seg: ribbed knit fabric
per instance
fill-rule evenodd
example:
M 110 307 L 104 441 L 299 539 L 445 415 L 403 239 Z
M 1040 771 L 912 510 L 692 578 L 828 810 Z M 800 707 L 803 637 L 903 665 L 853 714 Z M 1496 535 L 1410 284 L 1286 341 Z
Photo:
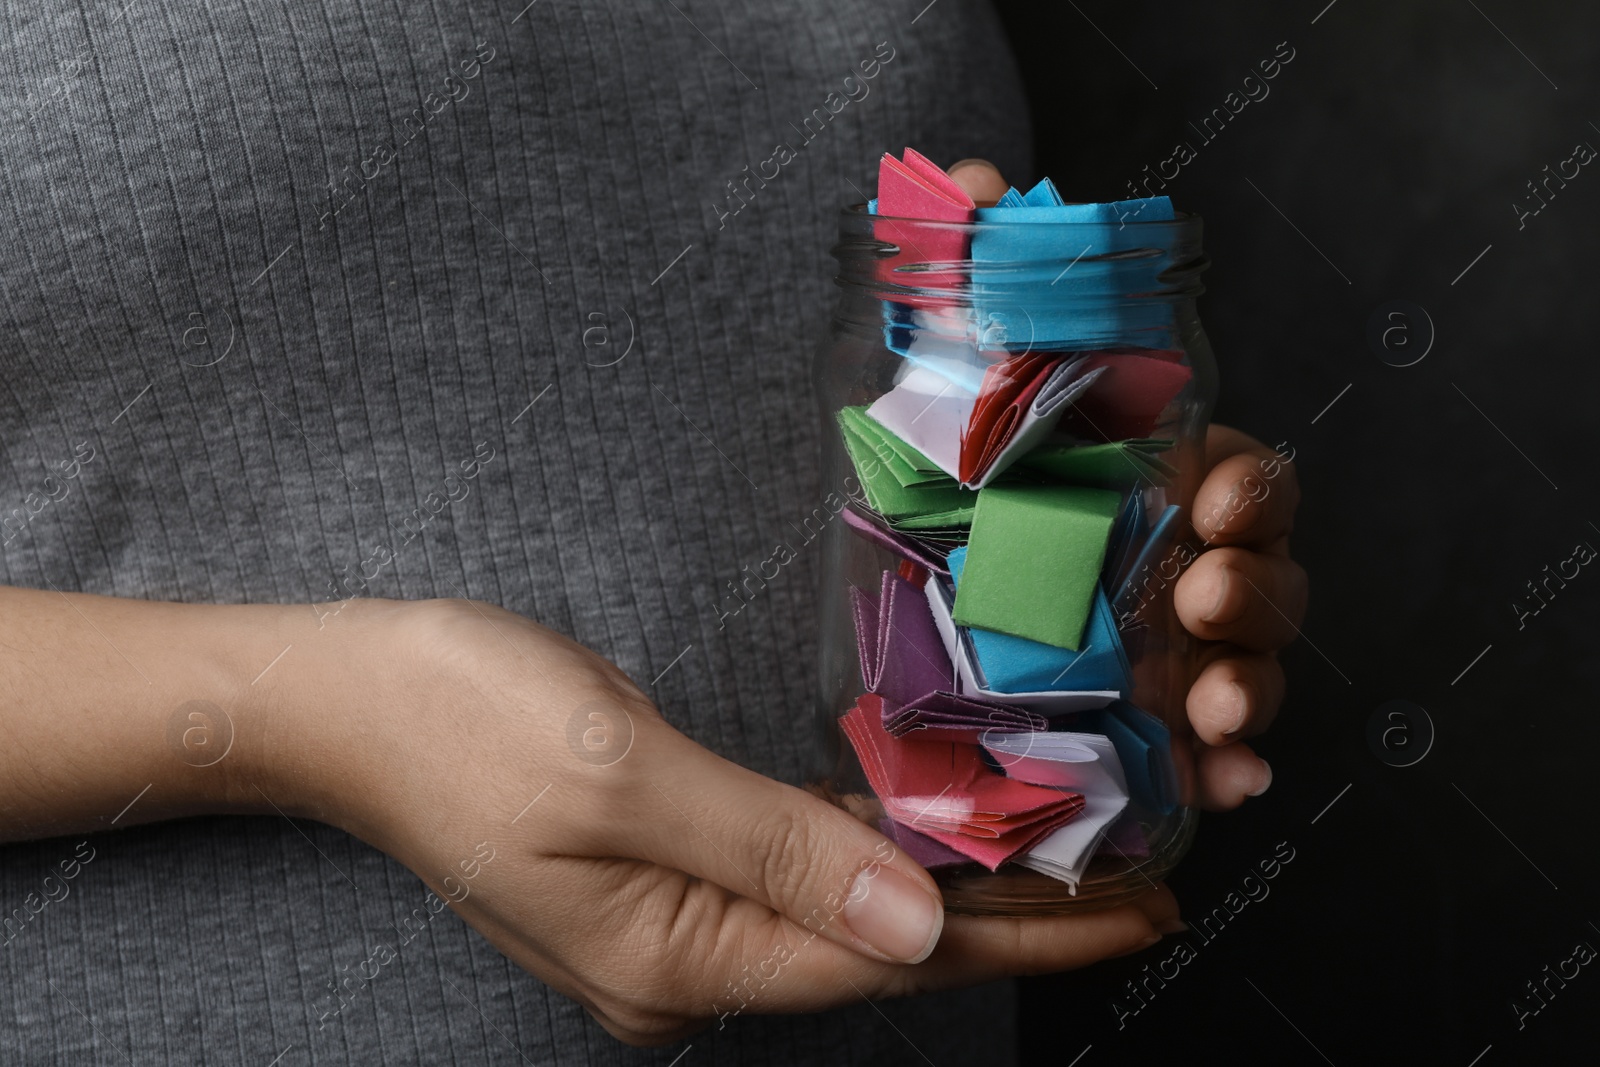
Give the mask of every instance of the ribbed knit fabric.
M 0 137 L 0 575 L 4 584 L 194 602 L 320 601 L 482 444 L 496 456 L 369 587 L 377 597 L 481 597 L 545 622 L 619 663 L 658 700 L 666 717 L 708 747 L 769 775 L 798 782 L 808 727 L 816 560 L 806 552 L 739 615 L 718 622 L 726 582 L 769 554 L 818 498 L 810 354 L 833 301 L 829 255 L 838 205 L 871 195 L 877 156 L 910 144 L 943 161 L 982 154 L 1020 178 L 1028 173 L 1026 108 L 998 24 L 984 4 L 807 0 L 423 0 L 136 0 L 129 4 L 32 0 L 0 4 L 6 123 Z M 278 819 L 206 819 L 96 835 L 69 892 L 0 942 L 0 1064 L 667 1064 L 684 1049 L 628 1050 L 445 911 L 323 1029 L 314 1004 L 424 897 L 423 884 L 397 863 L 330 828 Z M 742 1017 L 693 1039 L 684 1064 L 1005 1063 L 1014 1049 L 1011 990 L 1001 986 L 797 1018 Z M 0 913 L 10 914 L 77 845 L 75 838 L 0 848 Z M 93 710 L 63 732 L 94 730 Z

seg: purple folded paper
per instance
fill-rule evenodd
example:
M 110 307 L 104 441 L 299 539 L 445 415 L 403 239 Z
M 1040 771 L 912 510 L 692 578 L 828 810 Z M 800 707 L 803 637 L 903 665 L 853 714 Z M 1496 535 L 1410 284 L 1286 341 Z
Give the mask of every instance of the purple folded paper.
M 884 705 L 884 727 L 892 736 L 907 740 L 952 741 L 976 744 L 985 732 L 1011 733 L 1042 732 L 1048 729 L 1049 721 L 1042 716 L 1022 708 L 998 703 L 979 701 L 941 690 L 918 698 L 897 709 Z
M 933 839 L 889 818 L 879 820 L 879 829 L 925 870 L 966 864 L 974 862 L 971 858 Z
M 847 507 L 841 512 L 846 524 L 869 541 L 890 552 L 928 569 L 944 575 L 949 573 L 948 566 L 942 556 L 937 555 L 909 536 L 885 529 Z
M 883 573 L 880 598 L 876 601 L 861 588 L 851 590 L 862 676 L 867 691 L 884 697 L 886 709 L 891 703 L 896 709 L 935 692 L 955 689 L 954 670 L 923 591 L 891 570 Z
M 1110 854 L 1117 855 L 1127 859 L 1147 858 L 1149 854 L 1149 843 L 1143 830 L 1137 821 L 1125 812 L 1107 830 L 1101 845 L 1102 850 L 1109 850 Z

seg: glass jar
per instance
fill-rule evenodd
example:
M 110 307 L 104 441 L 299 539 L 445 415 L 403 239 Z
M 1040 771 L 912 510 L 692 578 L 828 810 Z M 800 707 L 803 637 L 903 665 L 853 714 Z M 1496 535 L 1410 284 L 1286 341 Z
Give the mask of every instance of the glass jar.
M 1192 735 L 1184 708 L 1197 648 L 1173 612 L 1172 587 L 1197 550 L 1188 512 L 1204 472 L 1204 438 L 1216 391 L 1215 363 L 1195 310 L 1204 258 L 1199 217 L 1137 222 L 1116 211 L 1097 222 L 1048 222 L 981 208 L 974 223 L 890 219 L 857 204 L 841 214 L 837 280 L 842 293 L 814 368 L 823 424 L 823 485 L 836 518 L 825 525 L 811 789 L 880 829 L 935 876 L 952 913 L 1049 914 L 1111 906 L 1136 896 L 1177 864 L 1194 834 Z

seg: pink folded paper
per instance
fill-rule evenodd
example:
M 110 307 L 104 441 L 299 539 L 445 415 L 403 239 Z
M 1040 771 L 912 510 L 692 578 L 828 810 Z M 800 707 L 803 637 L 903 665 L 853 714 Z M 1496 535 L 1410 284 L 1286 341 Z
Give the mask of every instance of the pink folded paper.
M 852 587 L 851 593 L 863 681 L 868 692 L 885 697 L 897 709 L 933 692 L 955 690 L 955 680 L 953 668 L 924 593 L 916 585 L 890 570 L 882 573 L 880 597 L 876 600 L 859 588 Z
M 976 746 L 956 743 L 900 741 L 890 736 L 884 728 L 882 699 L 867 693 L 840 720 L 871 786 L 892 818 L 994 870 L 1054 831 L 1083 809 L 1083 795 L 1022 783 L 999 775 L 984 763 Z
M 901 251 L 876 266 L 879 279 L 889 284 L 949 288 L 959 283 L 965 275 L 959 271 L 896 271 L 902 267 L 930 263 L 957 263 L 969 259 L 969 235 L 961 230 L 910 226 L 892 220 L 896 218 L 966 223 L 973 220 L 976 206 L 969 195 L 938 166 L 908 146 L 904 151 L 904 163 L 886 152 L 880 162 L 877 215 L 890 217 L 877 224 L 876 235 L 896 245 Z M 904 295 L 895 297 L 896 302 L 919 307 L 953 305 L 955 296 L 944 298 Z

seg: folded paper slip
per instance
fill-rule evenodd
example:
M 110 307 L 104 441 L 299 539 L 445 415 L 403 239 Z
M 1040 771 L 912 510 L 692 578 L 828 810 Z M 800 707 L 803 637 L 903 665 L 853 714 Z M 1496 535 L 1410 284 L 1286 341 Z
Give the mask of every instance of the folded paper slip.
M 1114 491 L 1066 486 L 1010 487 L 992 486 L 981 491 L 974 514 L 963 578 L 954 603 L 954 620 L 959 624 L 1018 636 L 1076 651 L 1082 649 L 1084 635 L 1112 527 L 1118 516 L 1123 497 Z
M 1036 358 L 1037 353 L 992 366 L 975 403 L 967 430 L 961 441 L 960 481 L 968 487 L 983 488 L 1025 455 L 1045 441 L 1071 406 L 1092 389 L 1105 367 L 1092 367 L 1085 358 L 1055 359 Z
M 1170 749 L 1170 731 L 1160 719 L 1125 701 L 1116 701 L 1102 708 L 1087 712 L 1072 721 L 1079 729 L 1105 735 L 1116 747 L 1133 802 L 1160 814 L 1169 814 L 1177 807 L 1178 785 Z
M 840 721 L 872 788 L 893 819 L 993 869 L 1041 839 L 1082 810 L 1083 796 L 1023 783 L 999 775 L 985 764 L 976 746 L 956 743 L 901 741 L 890 736 L 882 725 L 882 699 L 867 693 Z
M 853 508 L 847 507 L 840 513 L 847 525 L 866 540 L 900 557 L 936 573 L 947 574 L 948 568 L 943 555 L 927 546 L 920 540 L 877 524 L 870 519 L 859 514 Z
M 1018 462 L 1027 469 L 1068 484 L 1109 488 L 1139 488 L 1170 485 L 1178 471 L 1158 455 L 1174 447 L 1175 442 L 1169 439 L 1134 439 L 1106 443 L 1087 441 L 1049 441 L 1023 455 Z M 1100 367 L 1091 373 L 1095 380 L 1108 369 Z
M 1086 797 L 1084 810 L 1076 817 L 1051 833 L 1013 860 L 1020 865 L 1065 882 L 1074 896 L 1089 866 L 1107 839 L 1108 830 L 1128 807 L 1127 797 L 1116 799 L 1103 796 Z
M 1106 735 L 1069 731 L 1024 733 L 996 731 L 982 738 L 980 744 L 989 752 L 1006 776 L 1015 780 L 1088 794 L 1098 794 L 1127 800 L 1129 794 L 1127 780 L 1114 742 Z
M 917 863 L 925 869 L 931 871 L 939 868 L 962 865 L 973 862 L 969 857 L 889 818 L 879 819 L 878 825 L 881 832 L 903 850 Z
M 958 693 L 976 699 L 998 702 L 1024 708 L 1051 717 L 1102 707 L 1121 696 L 1119 689 L 1093 690 L 1070 688 L 1007 692 L 998 692 L 987 685 L 973 649 L 972 630 L 957 626 L 951 617 L 953 591 L 937 576 L 931 575 L 923 586 L 938 629 L 956 669 Z M 1071 677 L 1062 674 L 1058 684 L 1077 686 Z
M 1065 202 L 1050 177 L 1045 177 L 1025 194 L 1019 193 L 1015 187 L 1008 188 L 996 205 L 1000 207 L 1057 207 L 1064 206 Z
M 940 482 L 907 486 L 896 475 L 890 466 L 904 463 L 893 449 L 860 434 L 852 417 L 841 413 L 838 421 L 842 436 L 864 494 L 872 508 L 884 516 L 897 528 L 914 528 L 918 525 L 945 527 L 970 523 L 977 493 L 959 488 L 954 479 L 946 478 Z
M 875 236 L 894 245 L 898 252 L 876 265 L 878 279 L 891 284 L 939 289 L 954 288 L 966 279 L 964 269 L 928 269 L 927 264 L 962 264 L 969 256 L 969 235 L 958 228 L 947 229 L 907 224 L 896 219 L 924 220 L 965 223 L 971 221 L 976 206 L 964 189 L 935 164 L 911 148 L 904 149 L 904 162 L 887 153 L 880 159 L 878 194 L 868 210 L 887 217 L 875 225 Z M 954 301 L 955 296 L 901 294 L 895 300 L 913 306 L 937 305 Z
M 1126 351 L 1094 354 L 1086 356 L 1086 367 L 1090 369 L 1105 368 L 1108 372 L 1065 413 L 1060 423 L 1062 429 L 1077 436 L 1102 441 L 1151 438 L 1166 420 L 1162 418 L 1168 407 L 1190 381 L 1194 373 L 1188 366 L 1174 360 L 1171 353 Z
M 1166 591 L 1181 573 L 1183 559 L 1170 551 L 1185 527 L 1182 521 L 1184 509 L 1177 505 L 1168 505 L 1157 520 L 1155 525 L 1135 550 L 1131 549 L 1125 570 L 1119 574 L 1111 604 L 1113 614 L 1119 620 L 1134 621 L 1145 602 Z
M 893 388 L 867 409 L 868 416 L 927 465 L 959 479 L 965 488 L 983 488 L 1005 473 L 1009 467 L 1046 441 L 1057 422 L 1076 399 L 1091 388 L 1104 367 L 1083 372 L 1083 359 L 1045 358 L 1031 355 L 993 363 L 986 372 L 976 397 L 931 369 L 912 365 Z M 927 478 L 929 471 L 916 465 L 905 477 Z
M 1108 544 L 1106 561 L 1102 569 L 1101 586 L 1112 599 L 1114 613 L 1116 606 L 1116 594 L 1120 589 L 1139 550 L 1149 534 L 1149 527 L 1146 519 L 1144 493 L 1137 489 L 1128 492 Z
M 1145 858 L 1150 855 L 1150 843 L 1145 831 L 1129 807 L 1121 817 L 1113 821 L 1105 833 L 1102 844 L 1103 851 L 1126 860 Z
M 977 317 L 1016 348 L 1091 349 L 1120 344 L 1171 345 L 1175 335 L 1172 304 L 1158 299 L 1131 299 L 1131 294 L 1160 292 L 1160 275 L 1171 259 L 1149 253 L 1149 245 L 1161 243 L 1128 223 L 1173 220 L 1170 198 L 1156 197 L 1100 204 L 1064 204 L 1054 190 L 1036 187 L 1025 196 L 1004 196 L 993 208 L 977 208 L 973 217 L 985 225 L 974 231 L 970 249 L 972 281 Z
M 1131 669 L 1110 602 L 1103 591 L 1096 589 L 1083 649 L 1077 652 L 1031 640 L 977 628 L 969 628 L 966 634 L 983 688 L 999 694 L 1066 690 L 1131 691 Z M 968 550 L 962 548 L 950 552 L 947 564 L 959 595 Z
M 1029 352 L 995 364 L 987 371 L 961 439 L 959 480 L 966 486 L 981 487 L 984 475 L 1010 441 L 1025 413 L 1031 413 L 1040 390 L 1062 364 L 1062 357 L 1038 352 Z M 1059 405 L 1050 403 L 1050 409 L 1059 415 Z M 1059 388 L 1053 399 L 1059 399 Z
M 866 442 L 900 485 L 907 487 L 926 485 L 950 486 L 954 478 L 904 437 L 871 414 L 867 407 L 851 406 L 840 410 L 838 418 L 842 426 L 848 426 L 856 437 Z
M 936 692 L 955 689 L 954 671 L 923 591 L 891 570 L 881 574 L 880 594 L 877 598 L 856 587 L 850 589 L 863 679 L 869 693 L 881 695 L 896 708 Z
M 1067 883 L 1074 892 L 1108 829 L 1129 805 L 1128 788 L 1114 743 L 1102 735 L 1058 732 L 1037 734 L 997 733 L 985 738 L 983 745 L 1008 776 L 1025 782 L 1069 789 L 1085 796 L 1084 812 L 1030 848 L 1026 855 L 1015 857 L 1018 863 Z
M 897 709 L 885 703 L 884 729 L 893 737 L 910 740 L 956 742 L 976 745 L 985 734 L 1030 733 L 1048 730 L 1049 721 L 1041 715 L 1016 706 L 977 700 L 941 690 L 916 699 Z

